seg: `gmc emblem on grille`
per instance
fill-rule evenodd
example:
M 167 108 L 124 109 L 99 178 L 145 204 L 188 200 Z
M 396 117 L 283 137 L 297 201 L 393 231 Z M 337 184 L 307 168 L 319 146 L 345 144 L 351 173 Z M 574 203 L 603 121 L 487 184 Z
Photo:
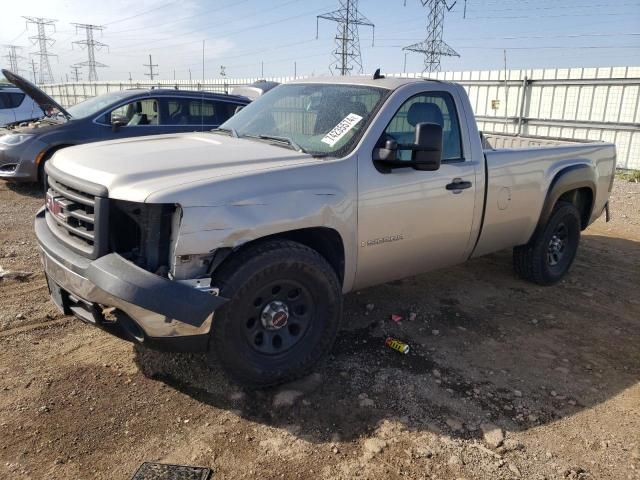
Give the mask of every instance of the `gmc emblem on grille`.
M 63 206 L 59 200 L 53 195 L 49 192 L 47 192 L 46 197 L 46 207 L 50 213 L 57 217 L 62 217 Z

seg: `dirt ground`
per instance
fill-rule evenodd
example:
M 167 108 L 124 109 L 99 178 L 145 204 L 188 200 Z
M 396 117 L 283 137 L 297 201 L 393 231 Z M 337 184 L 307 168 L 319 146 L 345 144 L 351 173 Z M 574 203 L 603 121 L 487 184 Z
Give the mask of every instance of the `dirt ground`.
M 578 257 L 568 278 L 555 287 L 543 288 L 517 279 L 512 272 L 510 251 L 500 252 L 457 267 L 357 292 L 346 297 L 343 329 L 329 359 L 312 376 L 294 384 L 263 392 L 242 391 L 228 382 L 220 371 L 206 369 L 200 356 L 146 352 L 75 319 L 59 315 L 48 299 L 32 228 L 33 215 L 43 201 L 36 188 L 0 184 L 0 265 L 5 269 L 35 272 L 27 281 L 0 280 L 0 479 L 129 479 L 143 461 L 210 466 L 216 479 L 322 478 L 327 479 L 372 478 L 459 479 L 640 479 L 640 184 L 616 181 L 612 202 L 613 222 L 598 221 L 584 232 Z M 406 357 L 383 346 L 387 334 L 409 342 L 412 351 Z M 400 314 L 405 319 L 396 325 L 389 315 Z

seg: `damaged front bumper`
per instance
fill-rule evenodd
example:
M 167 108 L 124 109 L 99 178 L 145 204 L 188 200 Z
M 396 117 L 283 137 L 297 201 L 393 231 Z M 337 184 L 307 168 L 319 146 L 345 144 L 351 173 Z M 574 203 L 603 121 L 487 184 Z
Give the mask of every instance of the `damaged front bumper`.
M 72 314 L 84 321 L 103 328 L 121 337 L 159 349 L 177 351 L 203 351 L 207 349 L 209 333 L 215 310 L 224 304 L 227 300 L 185 283 L 170 280 L 148 272 L 114 253 L 92 260 L 73 252 L 55 237 L 46 223 L 44 208 L 36 215 L 35 230 L 52 300 L 64 314 Z

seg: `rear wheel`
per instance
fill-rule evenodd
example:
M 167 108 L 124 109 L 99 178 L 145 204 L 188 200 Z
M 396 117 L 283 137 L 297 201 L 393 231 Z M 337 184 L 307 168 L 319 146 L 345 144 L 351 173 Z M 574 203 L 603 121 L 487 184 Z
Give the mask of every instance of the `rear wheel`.
M 325 259 L 316 251 L 298 243 L 284 240 L 275 240 L 262 243 L 248 248 L 224 264 L 214 276 L 214 284 L 220 288 L 220 295 L 230 300 L 215 313 L 211 337 L 209 358 L 217 360 L 235 381 L 251 387 L 264 387 L 292 380 L 308 373 L 319 360 L 328 352 L 334 341 L 340 321 L 342 302 L 340 286 L 335 272 Z
M 537 232 L 528 244 L 516 247 L 513 251 L 513 262 L 516 273 L 524 279 L 543 285 L 550 285 L 559 281 L 569 270 L 576 255 L 580 237 L 580 213 L 573 204 L 566 202 L 558 202 L 555 207 L 546 225 Z

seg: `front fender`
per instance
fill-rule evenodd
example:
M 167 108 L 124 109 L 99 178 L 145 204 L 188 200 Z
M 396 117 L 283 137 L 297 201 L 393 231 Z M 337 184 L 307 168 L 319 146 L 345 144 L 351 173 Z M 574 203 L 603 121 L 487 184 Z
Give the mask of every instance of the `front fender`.
M 183 207 L 182 219 L 175 249 L 175 255 L 201 254 L 223 247 L 236 248 L 248 242 L 273 235 L 306 228 L 323 227 L 334 229 L 342 239 L 345 250 L 345 287 L 350 286 L 354 278 L 351 265 L 355 265 L 356 221 L 356 203 L 348 196 L 338 191 L 325 188 L 314 190 L 295 190 L 270 194 L 239 202 L 217 206 L 197 207 Z

